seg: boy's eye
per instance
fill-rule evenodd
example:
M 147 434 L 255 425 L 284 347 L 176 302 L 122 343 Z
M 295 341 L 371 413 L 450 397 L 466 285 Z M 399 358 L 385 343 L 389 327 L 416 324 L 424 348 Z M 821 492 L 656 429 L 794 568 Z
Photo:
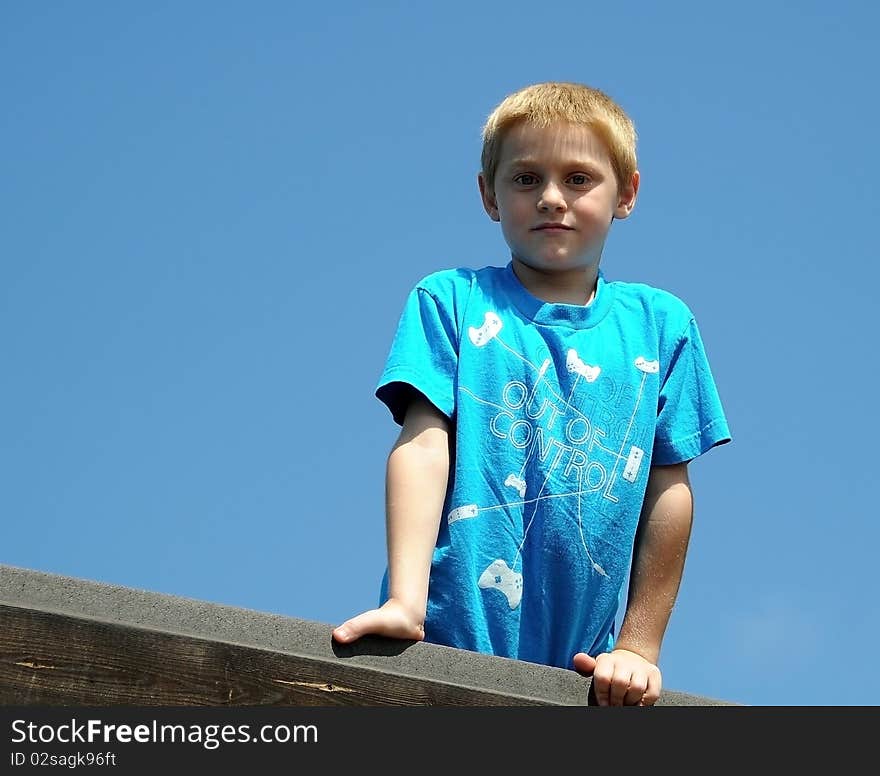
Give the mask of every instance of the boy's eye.
M 569 181 L 574 185 L 580 186 L 581 185 L 586 185 L 589 181 L 589 177 L 585 174 L 574 174 L 569 177 Z
M 517 175 L 514 180 L 521 185 L 530 186 L 535 184 L 539 181 L 535 175 L 528 173 L 522 173 L 524 174 Z

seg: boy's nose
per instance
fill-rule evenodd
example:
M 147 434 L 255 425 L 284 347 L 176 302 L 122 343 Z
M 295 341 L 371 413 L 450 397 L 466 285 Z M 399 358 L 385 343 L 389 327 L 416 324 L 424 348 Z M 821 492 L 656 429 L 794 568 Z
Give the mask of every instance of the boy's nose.
M 538 201 L 538 209 L 542 211 L 565 209 L 565 200 L 559 188 L 553 182 L 549 183 L 541 190 Z

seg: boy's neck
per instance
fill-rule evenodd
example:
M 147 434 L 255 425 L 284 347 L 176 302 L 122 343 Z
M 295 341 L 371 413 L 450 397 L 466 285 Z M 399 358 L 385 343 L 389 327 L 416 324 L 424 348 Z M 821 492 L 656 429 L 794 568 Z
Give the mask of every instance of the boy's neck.
M 583 306 L 591 303 L 595 294 L 599 269 L 598 264 L 571 270 L 546 272 L 532 268 L 513 257 L 512 267 L 515 274 L 525 289 L 535 297 L 547 303 L 567 304 Z

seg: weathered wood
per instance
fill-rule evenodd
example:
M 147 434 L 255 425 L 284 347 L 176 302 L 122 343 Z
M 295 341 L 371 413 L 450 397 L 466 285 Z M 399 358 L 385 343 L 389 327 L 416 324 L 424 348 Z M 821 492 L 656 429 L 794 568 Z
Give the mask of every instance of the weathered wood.
M 362 667 L 251 648 L 223 642 L 164 633 L 48 612 L 0 605 L 0 705 L 25 705 L 248 706 L 253 705 L 276 706 L 476 706 L 549 705 L 539 701 L 368 669 Z
M 495 657 L 437 645 L 367 637 L 345 646 L 331 642 L 331 625 L 32 570 L 0 565 L 0 705 L 278 706 L 583 706 L 591 681 L 573 671 Z M 664 689 L 658 705 L 730 706 L 736 704 Z

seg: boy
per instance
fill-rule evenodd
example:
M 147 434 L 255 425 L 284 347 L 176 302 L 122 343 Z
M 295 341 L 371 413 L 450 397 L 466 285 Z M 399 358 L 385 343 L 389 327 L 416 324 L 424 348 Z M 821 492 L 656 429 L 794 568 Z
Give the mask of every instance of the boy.
M 731 438 L 694 318 L 686 305 L 669 293 L 640 284 L 607 282 L 598 267 L 611 223 L 632 213 L 639 187 L 633 123 L 603 92 L 581 85 L 555 82 L 532 85 L 505 98 L 487 119 L 478 184 L 486 213 L 499 224 L 512 257 L 506 267 L 441 271 L 425 277 L 410 293 L 376 394 L 403 428 L 386 464 L 387 567 L 380 607 L 351 618 L 332 632 L 337 642 L 348 643 L 368 634 L 419 640 L 576 670 L 590 676 L 598 705 L 654 705 L 660 694 L 659 649 L 680 584 L 693 516 L 687 462 Z M 625 615 L 615 637 L 615 620 L 626 573 L 631 575 Z

